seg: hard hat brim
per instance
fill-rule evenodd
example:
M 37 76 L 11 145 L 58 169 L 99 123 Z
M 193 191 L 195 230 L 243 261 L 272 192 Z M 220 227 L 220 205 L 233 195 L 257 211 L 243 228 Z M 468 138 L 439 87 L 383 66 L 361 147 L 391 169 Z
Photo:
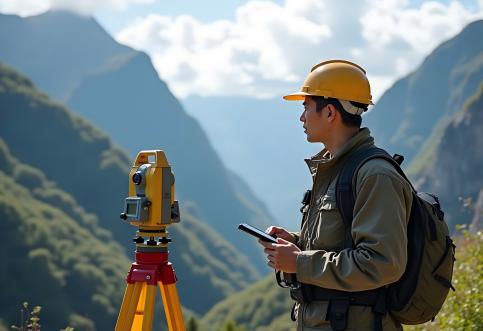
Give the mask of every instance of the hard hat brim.
M 296 92 L 298 93 L 294 93 L 287 95 L 283 96 L 283 99 L 289 101 L 301 101 L 305 100 L 305 97 L 308 96 L 319 96 L 311 93 L 301 92 Z M 371 101 L 367 102 L 367 100 L 354 100 L 352 101 L 358 102 L 369 105 L 373 105 L 375 104 Z M 329 97 L 324 97 L 327 98 Z
M 294 93 L 287 95 L 283 96 L 284 101 L 285 100 L 292 101 L 298 101 L 305 100 L 306 95 L 307 96 L 311 96 L 312 94 L 307 93 L 303 92 L 296 92 L 298 93 Z

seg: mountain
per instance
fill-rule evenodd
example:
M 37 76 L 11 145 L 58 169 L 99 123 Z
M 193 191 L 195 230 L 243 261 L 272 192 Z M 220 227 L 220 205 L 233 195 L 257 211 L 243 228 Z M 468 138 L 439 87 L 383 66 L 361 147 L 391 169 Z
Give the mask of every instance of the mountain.
M 288 331 L 293 330 L 294 325 L 290 318 L 290 313 L 293 303 L 287 290 L 278 287 L 275 283 L 274 275 L 271 275 L 253 285 L 245 290 L 222 301 L 216 305 L 205 315 L 201 321 L 201 325 L 204 326 L 204 330 L 214 330 L 218 327 L 222 326 L 225 321 L 231 320 L 243 326 L 248 330 L 259 331 Z
M 229 96 L 225 97 L 204 97 L 192 96 L 182 101 L 189 114 L 198 120 L 207 133 L 214 146 L 226 162 L 227 167 L 239 173 L 256 193 L 261 196 L 278 222 L 287 227 L 295 229 L 299 226 L 301 217 L 300 210 L 300 202 L 303 194 L 310 186 L 311 178 L 304 159 L 316 153 L 322 148 L 322 144 L 310 144 L 306 142 L 300 118 L 302 107 L 300 103 L 284 101 L 281 97 L 277 99 L 257 99 L 246 97 Z
M 104 246 L 104 250 L 110 247 L 116 263 L 122 263 L 111 276 L 123 284 L 127 270 L 126 261 L 132 261 L 134 246 L 131 241 L 136 228 L 122 222 L 119 217 L 127 191 L 130 163 L 128 156 L 101 131 L 88 122 L 37 90 L 30 80 L 0 63 L 0 138 L 13 157 L 0 157 L 1 171 L 16 185 L 27 187 L 27 193 L 23 193 L 17 198 L 7 190 L 2 190 L 7 206 L 0 208 L 2 224 L 7 217 L 12 224 L 19 224 L 19 229 L 11 226 L 2 233 L 16 241 L 21 237 L 36 238 L 42 234 L 21 229 L 22 219 L 29 220 L 28 214 L 11 215 L 9 204 L 14 204 L 16 209 L 21 210 L 33 199 L 23 199 L 30 190 L 41 203 L 57 209 L 65 215 L 55 219 L 70 219 L 92 236 L 98 246 Z M 197 210 L 189 200 L 180 200 L 182 222 L 168 228 L 173 241 L 170 247 L 172 261 L 179 279 L 178 286 L 182 304 L 197 313 L 202 314 L 218 301 L 240 290 L 258 279 L 259 274 L 249 259 L 236 247 L 217 232 L 190 212 Z M 5 269 L 3 274 L 7 280 L 27 290 L 32 286 L 42 286 L 19 278 Z M 119 294 L 109 298 L 109 304 L 117 311 L 122 292 L 106 285 L 106 289 Z M 14 254 L 16 260 L 25 260 L 25 268 L 31 268 L 25 250 L 20 250 Z M 7 304 L 12 306 L 28 298 L 23 296 L 25 292 L 19 291 L 14 300 L 11 296 Z M 56 236 L 56 227 L 52 225 L 52 240 L 61 245 L 67 239 Z M 70 249 L 57 252 L 56 259 L 69 260 Z M 39 222 L 47 222 L 50 214 L 39 214 L 34 217 Z M 42 241 L 46 239 L 43 233 L 36 241 L 35 247 L 46 248 Z M 108 323 L 114 323 L 112 312 L 102 318 Z M 62 298 L 67 306 L 72 298 L 67 294 Z M 1 250 L 6 255 L 10 247 L 1 245 Z M 91 304 L 87 299 L 79 302 L 79 306 Z M 38 178 L 44 178 L 47 184 L 40 186 Z M 95 268 L 90 260 L 86 260 L 87 268 Z M 249 239 L 241 236 L 247 245 Z M 17 162 L 27 166 L 16 166 Z M 18 161 L 4 161 L 13 158 Z M 72 274 L 76 270 L 67 270 Z
M 52 11 L 41 15 L 24 18 L 14 15 L 6 15 L 0 14 L 0 40 L 5 47 L 0 48 L 0 60 L 12 66 L 29 77 L 43 90 L 56 100 L 66 101 L 69 94 L 86 74 L 95 72 L 104 66 L 108 66 L 117 59 L 134 54 L 135 51 L 114 41 L 92 17 L 80 17 L 75 14 L 64 11 Z M 72 59 L 82 59 L 76 62 Z
M 455 37 L 443 43 L 427 56 L 419 67 L 407 76 L 397 81 L 392 87 L 388 89 L 364 119 L 365 125 L 370 127 L 378 143 L 390 152 L 405 155 L 407 165 L 412 161 L 423 143 L 433 134 L 437 137 L 441 129 L 453 114 L 462 108 L 465 101 L 476 92 L 479 82 L 483 80 L 483 44 L 480 39 L 483 32 L 483 20 L 471 23 L 467 26 Z
M 302 108 L 300 103 L 283 101 L 281 97 L 264 100 L 245 97 L 202 97 L 192 96 L 182 101 L 189 114 L 198 119 L 223 159 L 227 160 L 227 166 L 239 173 L 265 199 L 270 210 L 282 224 L 292 229 L 297 227 L 300 219 L 299 208 L 302 194 L 310 183 L 310 177 L 302 159 L 316 153 L 322 145 L 307 144 L 299 119 Z M 411 176 L 421 170 L 411 164 L 413 160 L 423 164 L 428 161 L 421 155 L 416 156 L 424 142 L 437 141 L 443 129 L 453 114 L 460 109 L 467 98 L 474 94 L 483 76 L 483 44 L 480 40 L 483 33 L 483 21 L 477 21 L 470 24 L 458 35 L 437 47 L 412 73 L 400 79 L 389 88 L 371 110 L 363 116 L 363 126 L 369 127 L 378 145 L 393 153 L 403 154 L 406 159 L 404 165 L 412 169 Z M 428 148 L 434 151 L 434 145 L 421 148 L 425 158 L 433 158 L 433 153 L 426 153 Z
M 373 114 L 364 119 L 374 120 L 373 124 L 368 124 L 375 132 L 377 141 L 384 142 L 380 138 L 382 134 L 390 134 L 382 129 L 382 121 L 391 119 L 390 114 L 396 119 L 386 123 L 390 128 L 395 126 L 407 117 L 415 121 L 411 112 L 394 115 L 389 108 L 382 108 L 389 105 L 412 104 L 412 107 L 421 107 L 410 96 L 432 95 L 435 83 L 442 91 L 438 94 L 443 101 L 430 98 L 437 104 L 447 104 L 454 108 L 443 110 L 441 116 L 433 114 L 436 110 L 433 105 L 428 111 L 433 117 L 420 113 L 419 119 L 422 123 L 407 124 L 407 132 L 419 132 L 419 127 L 427 127 L 426 135 L 417 138 L 421 148 L 408 170 L 413 176 L 413 181 L 418 190 L 432 192 L 439 196 L 446 220 L 453 229 L 456 224 L 471 224 L 474 230 L 481 229 L 483 198 L 483 101 L 482 52 L 471 54 L 473 49 L 478 47 L 474 45 L 466 45 L 464 41 L 472 44 L 475 31 L 483 30 L 482 22 L 477 22 L 468 26 L 461 34 L 463 39 L 459 36 L 437 48 L 414 73 L 398 81 L 385 93 Z M 292 302 L 288 292 L 278 288 L 272 276 L 259 281 L 241 292 L 218 303 L 204 317 L 202 321 L 206 325 L 221 325 L 224 320 L 232 320 L 250 330 L 265 331 L 293 329 L 294 325 L 288 318 Z M 452 54 L 469 51 L 465 61 L 462 56 L 458 63 L 454 65 L 455 58 L 446 58 L 448 52 Z M 454 273 L 463 286 L 471 286 L 471 282 L 464 282 L 468 272 Z M 450 306 L 440 316 L 453 320 L 454 307 Z M 442 79 L 455 90 L 448 94 L 448 87 L 443 89 L 437 79 Z M 463 270 L 467 261 L 461 262 L 458 254 L 455 270 Z M 432 75 L 432 71 L 445 74 L 443 78 L 437 75 Z M 451 51 L 446 48 L 458 46 L 464 50 L 455 49 Z M 481 243 L 475 242 L 471 244 L 477 250 Z M 418 91 L 408 87 L 418 83 Z M 440 64 L 429 70 L 426 65 Z M 447 78 L 447 72 L 451 72 L 451 84 Z M 468 300 L 472 300 L 478 296 L 468 295 Z M 376 114 L 384 118 L 376 122 Z M 387 146 L 399 148 L 388 141 Z M 447 67 L 448 61 L 456 67 Z M 466 238 L 458 238 L 458 244 Z M 472 320 L 468 323 L 478 322 L 480 320 Z M 255 312 L 253 306 L 259 307 Z M 434 327 L 427 325 L 428 330 Z
M 113 240 L 110 232 L 98 226 L 95 215 L 89 214 L 76 204 L 75 198 L 61 189 L 40 170 L 25 164 L 13 157 L 4 141 L 0 137 L 0 184 L 2 188 L 0 192 L 0 230 L 5 235 L 0 245 L 0 257 L 5 264 L 0 273 L 0 281 L 3 285 L 0 300 L 1 319 L 18 325 L 18 311 L 24 299 L 33 305 L 40 304 L 43 308 L 41 324 L 47 329 L 59 329 L 68 325 L 82 330 L 107 329 L 112 327 L 123 292 L 125 272 L 129 265 L 129 261 L 125 255 L 118 253 L 123 251 L 122 247 Z
M 436 142 L 436 158 L 426 165 L 416 181 L 418 186 L 424 191 L 433 192 L 438 192 L 440 200 L 445 211 L 445 216 L 448 223 L 453 226 L 458 223 L 468 224 L 473 216 L 473 230 L 481 229 L 483 178 L 480 173 L 483 168 L 483 80 L 479 91 L 465 102 L 461 110 L 455 113 L 449 122 L 442 130 L 441 141 Z M 248 330 L 263 331 L 277 331 L 292 330 L 294 325 L 289 316 L 293 302 L 290 298 L 289 291 L 279 288 L 275 283 L 274 276 L 269 276 L 238 293 L 223 300 L 216 304 L 201 320 L 204 330 L 213 330 L 209 326 L 220 326 L 227 320 L 231 320 L 244 327 Z M 457 198 L 464 197 L 467 207 L 462 211 L 464 203 Z
M 467 101 L 462 109 L 454 114 L 442 132 L 440 141 L 436 145 L 434 156 L 430 162 L 426 164 L 423 170 L 419 173 L 417 184 L 421 191 L 436 192 L 446 213 L 446 219 L 452 226 L 471 223 L 474 213 L 478 214 L 478 200 L 480 193 L 483 189 L 483 178 L 482 174 L 483 164 L 483 78 L 478 92 Z
M 475 204 L 474 205 L 474 215 L 471 223 L 471 227 L 470 229 L 474 232 L 480 232 L 483 228 L 483 188 L 482 188 L 479 193 L 478 197 Z
M 118 44 L 104 31 L 94 19 L 60 11 L 27 18 L 5 15 L 0 15 L 0 43 L 9 46 L 0 48 L 0 60 L 28 75 L 43 90 L 66 103 L 69 108 L 87 119 L 111 137 L 115 143 L 127 149 L 131 156 L 144 149 L 164 149 L 175 172 L 179 199 L 190 200 L 199 218 L 208 224 L 236 247 L 245 247 L 241 252 L 246 255 L 259 270 L 265 270 L 261 250 L 253 244 L 247 246 L 245 238 L 235 230 L 238 223 L 249 220 L 255 225 L 263 229 L 274 222 L 266 207 L 256 198 L 256 193 L 244 194 L 245 199 L 239 199 L 241 188 L 234 186 L 237 180 L 231 180 L 232 172 L 228 171 L 215 151 L 197 121 L 187 115 L 178 101 L 171 93 L 165 83 L 160 80 L 147 55 Z M 94 212 L 101 218 L 111 218 L 113 214 L 106 215 L 101 203 Z M 125 187 L 125 182 L 114 188 L 100 188 L 121 192 Z

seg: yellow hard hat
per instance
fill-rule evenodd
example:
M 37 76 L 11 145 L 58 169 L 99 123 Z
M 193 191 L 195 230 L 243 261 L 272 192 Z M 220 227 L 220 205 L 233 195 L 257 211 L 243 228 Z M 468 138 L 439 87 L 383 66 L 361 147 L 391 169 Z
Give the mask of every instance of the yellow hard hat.
M 343 60 L 331 60 L 320 63 L 313 67 L 304 82 L 300 91 L 283 97 L 286 100 L 304 100 L 305 96 L 320 96 L 334 98 L 368 104 L 373 104 L 370 90 L 370 86 L 365 70 L 355 63 Z

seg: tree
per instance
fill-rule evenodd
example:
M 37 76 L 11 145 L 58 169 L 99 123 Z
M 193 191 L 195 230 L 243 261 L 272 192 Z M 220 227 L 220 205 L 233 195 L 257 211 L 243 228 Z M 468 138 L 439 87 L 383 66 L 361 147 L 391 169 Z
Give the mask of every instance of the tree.
M 192 316 L 188 319 L 187 331 L 200 331 L 199 328 L 197 320 Z
M 226 320 L 224 326 L 218 331 L 245 331 L 245 328 L 240 326 L 237 326 L 234 321 L 228 320 Z

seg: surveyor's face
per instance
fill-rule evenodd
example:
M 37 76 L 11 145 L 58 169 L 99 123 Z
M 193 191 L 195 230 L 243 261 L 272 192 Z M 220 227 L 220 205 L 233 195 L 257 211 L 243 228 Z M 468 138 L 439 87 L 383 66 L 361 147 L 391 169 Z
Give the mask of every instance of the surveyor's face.
M 323 110 L 316 112 L 316 105 L 315 101 L 311 98 L 307 97 L 303 104 L 304 110 L 299 120 L 303 123 L 304 131 L 306 134 L 308 142 L 322 142 L 324 138 L 324 123 L 322 115 Z

